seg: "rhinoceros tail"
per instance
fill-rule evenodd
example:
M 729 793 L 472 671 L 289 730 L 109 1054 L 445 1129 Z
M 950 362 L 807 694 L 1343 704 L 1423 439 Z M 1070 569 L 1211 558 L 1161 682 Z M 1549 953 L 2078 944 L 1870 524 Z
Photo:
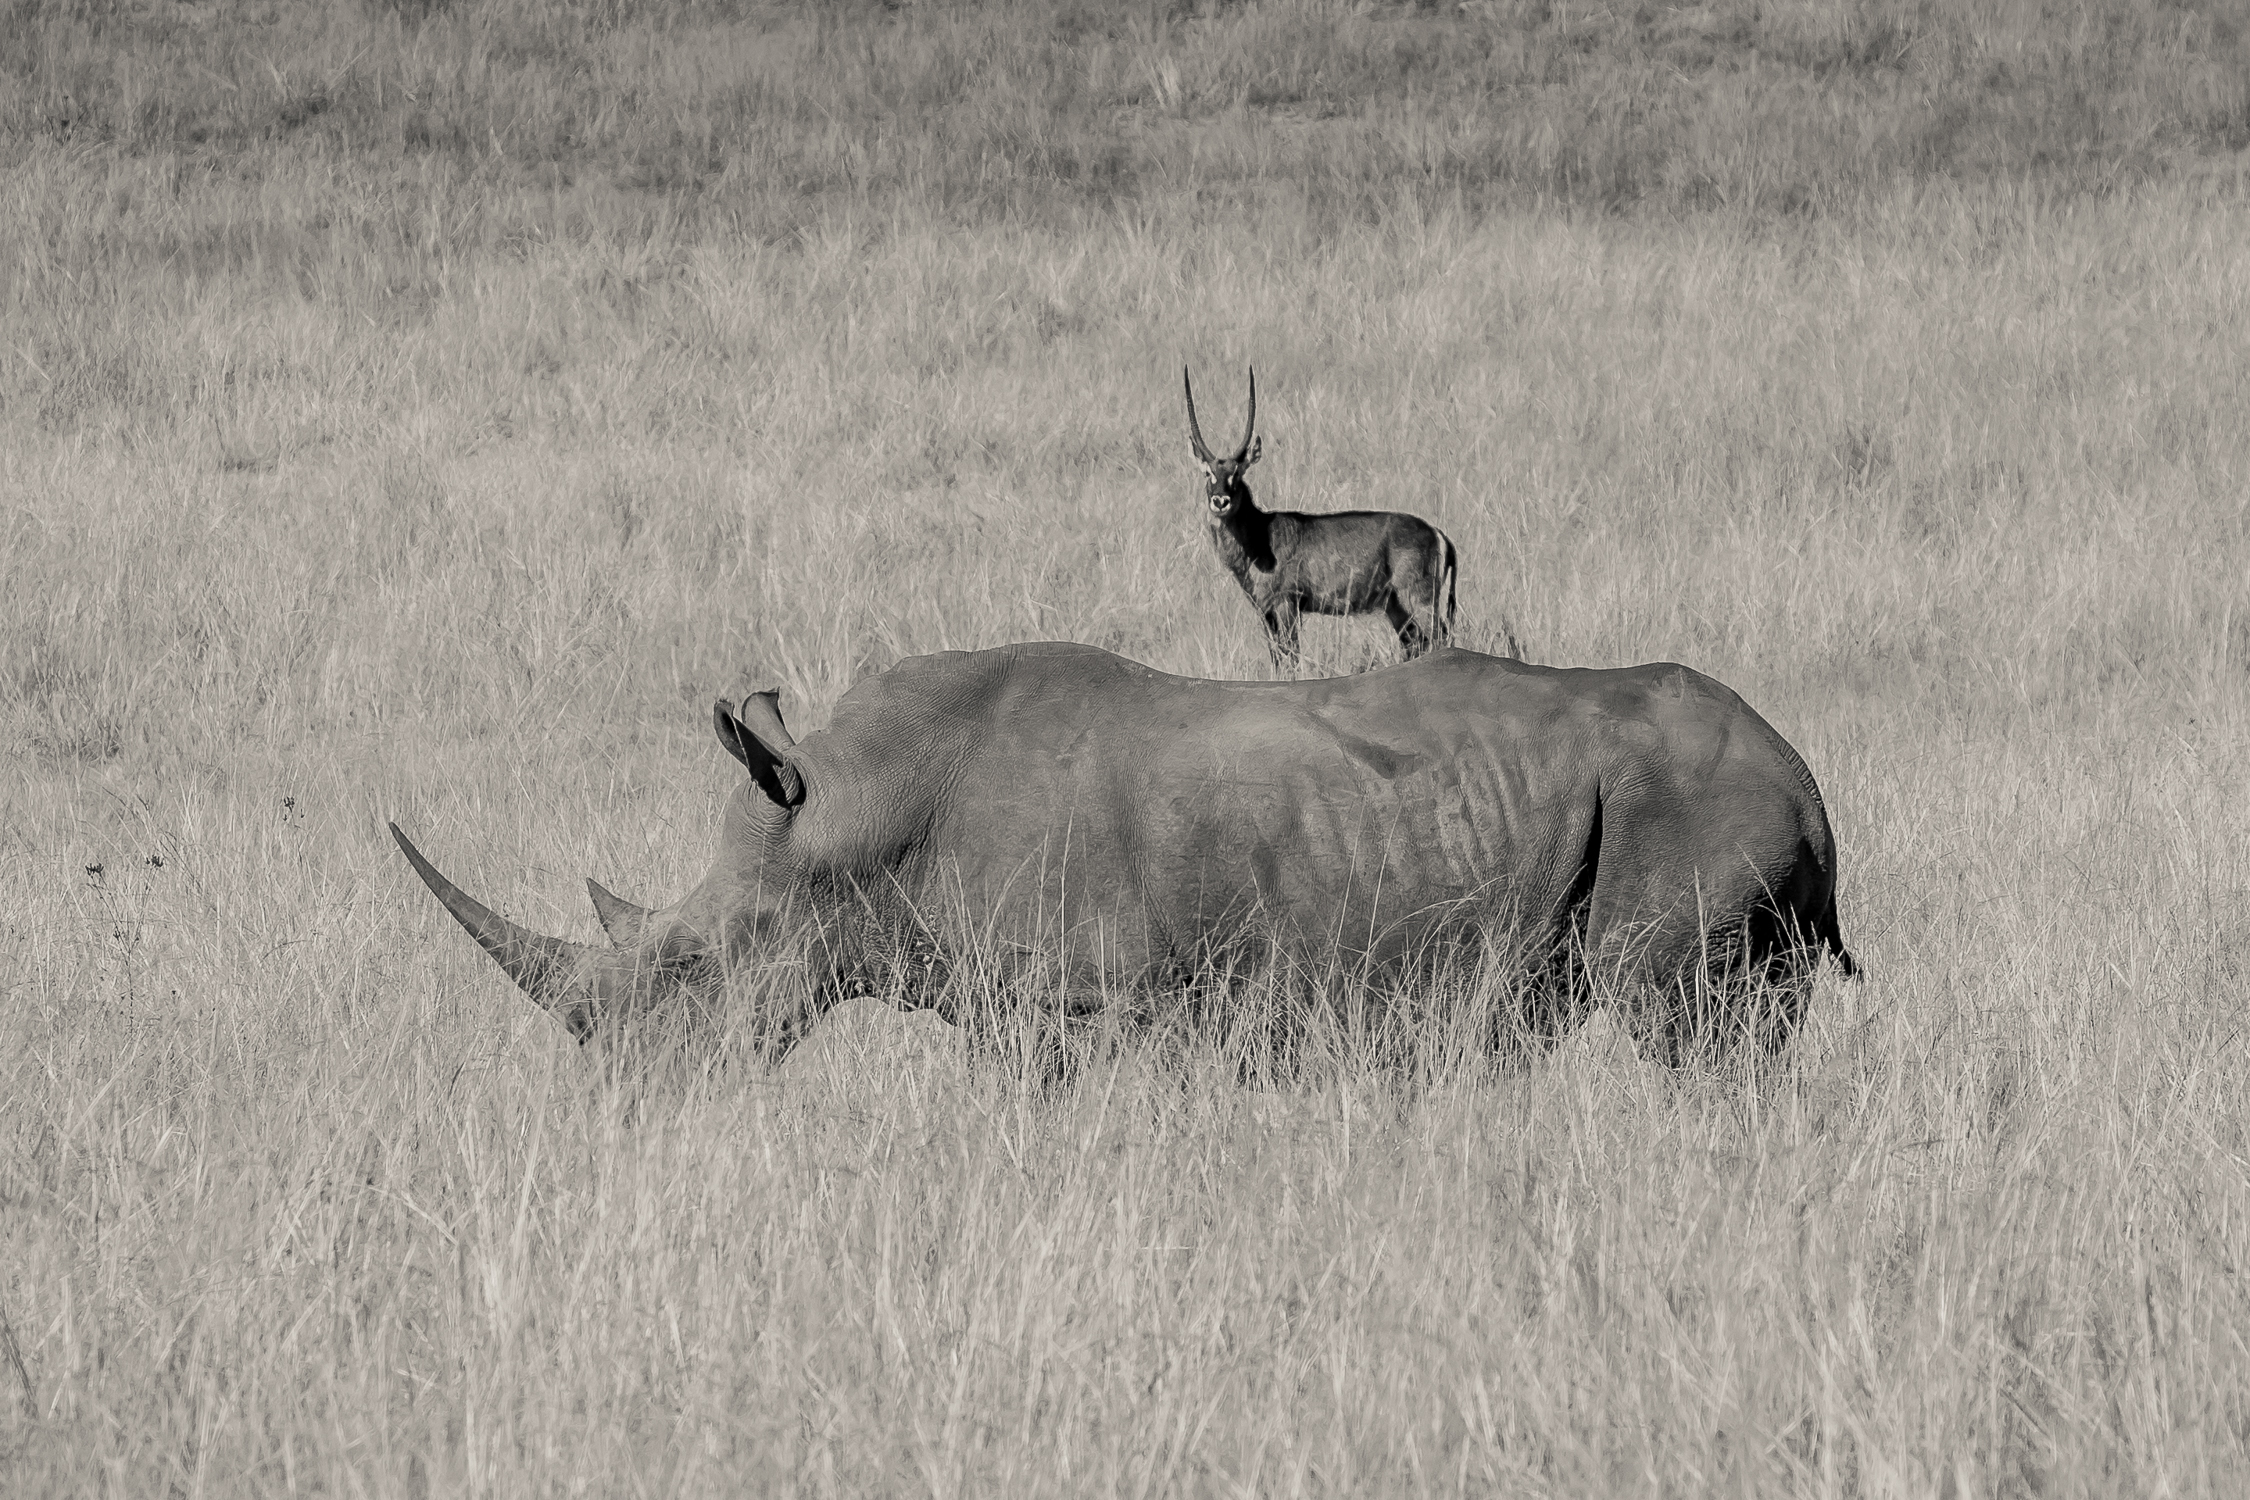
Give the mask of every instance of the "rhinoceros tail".
M 1860 966 L 1841 940 L 1836 901 L 1832 892 L 1823 910 L 1814 923 L 1814 935 L 1821 946 L 1825 948 L 1834 959 L 1846 978 L 1855 979 L 1860 976 Z

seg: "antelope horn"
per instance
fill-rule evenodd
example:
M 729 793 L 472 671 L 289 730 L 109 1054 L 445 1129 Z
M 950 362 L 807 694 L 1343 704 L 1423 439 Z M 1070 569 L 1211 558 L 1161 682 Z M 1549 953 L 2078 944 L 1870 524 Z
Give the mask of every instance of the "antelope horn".
M 573 981 L 590 952 L 585 946 L 533 932 L 510 922 L 463 892 L 433 867 L 394 822 L 389 828 L 406 858 L 444 906 L 506 974 L 536 1002 L 548 1009 L 568 1012 L 565 1020 L 573 1020 L 583 999 L 575 994 Z
M 1237 463 L 1246 456 L 1255 435 L 1256 395 L 1254 365 L 1249 371 L 1249 408 L 1244 433 L 1240 444 L 1234 455 L 1234 459 Z
M 1187 367 L 1183 365 L 1183 384 L 1185 389 L 1192 447 L 1198 459 L 1207 464 L 1215 461 L 1213 456 L 1202 438 L 1197 420 L 1191 385 Z

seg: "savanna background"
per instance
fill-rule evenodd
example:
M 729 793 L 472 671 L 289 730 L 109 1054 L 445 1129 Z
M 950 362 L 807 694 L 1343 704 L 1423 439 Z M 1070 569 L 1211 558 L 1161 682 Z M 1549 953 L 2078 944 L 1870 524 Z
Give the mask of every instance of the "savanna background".
M 266 4 L 3 0 L 0 64 L 0 1488 L 11 1494 L 2239 1494 L 2250 1481 L 2250 1118 L 2245 485 L 2250 479 L 2250 6 L 2125 0 L 1834 0 L 833 4 L 580 0 Z M 455 929 L 382 832 L 397 817 L 467 887 L 541 929 L 592 938 L 581 877 L 657 902 L 695 878 L 736 772 L 707 729 L 711 698 L 776 682 L 802 735 L 854 679 L 914 652 L 1070 637 L 1190 674 L 1265 676 L 1256 622 L 1205 546 L 1176 382 L 1193 359 L 1213 435 L 1238 430 L 1243 366 L 1259 368 L 1265 504 L 1418 510 L 1459 542 L 1463 636 L 1566 664 L 1682 659 L 1737 687 L 1806 754 L 1836 821 L 1858 985 L 1828 982 L 1778 1065 L 1654 1070 L 1600 1019 L 1553 1057 L 1400 1074 L 1344 1046 L 1278 1089 L 1117 1053 L 1059 1089 L 964 1053 L 938 1023 L 858 1007 L 776 1072 L 737 1058 L 650 1074 L 572 1047 Z M 1326 671 L 1387 659 L 1380 623 L 1311 623 L 1306 646 Z

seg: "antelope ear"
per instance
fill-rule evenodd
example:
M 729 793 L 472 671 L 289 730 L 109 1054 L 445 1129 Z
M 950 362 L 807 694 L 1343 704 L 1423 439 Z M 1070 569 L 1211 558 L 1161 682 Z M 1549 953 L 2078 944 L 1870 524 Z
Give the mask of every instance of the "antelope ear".
M 721 744 L 744 765 L 763 793 L 778 806 L 791 809 L 801 802 L 805 794 L 802 778 L 785 754 L 794 745 L 782 724 L 775 703 L 777 690 L 752 695 L 744 704 L 746 715 L 738 716 L 733 703 L 719 699 L 714 706 L 714 726 Z M 746 724 L 745 717 L 758 722 L 763 735 Z
M 1251 444 L 1246 457 L 1243 461 L 1244 468 L 1254 465 L 1259 459 L 1262 453 L 1262 435 L 1253 436 Z

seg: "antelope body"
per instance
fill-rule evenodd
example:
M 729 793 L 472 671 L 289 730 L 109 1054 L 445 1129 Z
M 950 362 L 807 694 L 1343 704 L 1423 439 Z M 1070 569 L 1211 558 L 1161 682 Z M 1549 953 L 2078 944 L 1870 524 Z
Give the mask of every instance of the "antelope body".
M 1215 456 L 1201 437 L 1188 372 L 1183 369 L 1192 447 L 1206 478 L 1207 519 L 1214 548 L 1260 615 L 1275 664 L 1288 668 L 1298 660 L 1300 614 L 1344 616 L 1381 611 L 1386 615 L 1408 659 L 1448 643 L 1454 619 L 1457 553 L 1443 531 L 1418 517 L 1397 512 L 1355 511 L 1314 514 L 1259 509 L 1244 478 L 1263 450 L 1255 428 L 1255 375 L 1250 373 L 1249 412 L 1242 441 L 1230 457 Z

